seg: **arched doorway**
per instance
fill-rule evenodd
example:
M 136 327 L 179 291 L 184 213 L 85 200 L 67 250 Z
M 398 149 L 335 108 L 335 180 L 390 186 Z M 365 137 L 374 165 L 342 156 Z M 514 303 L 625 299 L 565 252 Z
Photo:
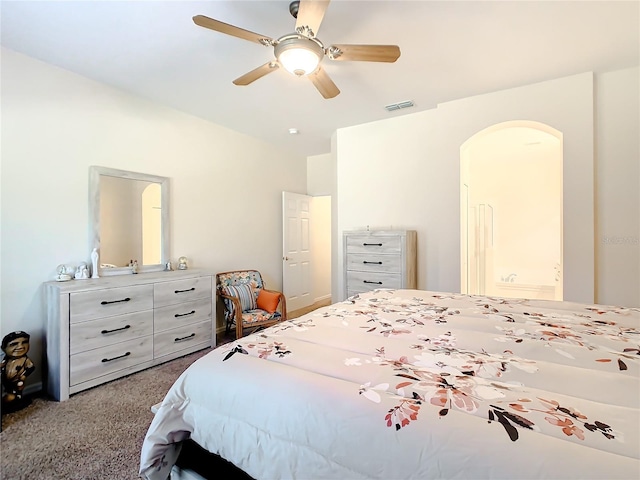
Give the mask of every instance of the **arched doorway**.
M 544 124 L 530 121 L 512 121 L 491 126 L 470 137 L 461 147 L 461 291 L 465 293 L 511 297 L 538 298 L 563 300 L 562 281 L 563 260 L 562 243 L 562 182 L 563 158 L 562 133 Z

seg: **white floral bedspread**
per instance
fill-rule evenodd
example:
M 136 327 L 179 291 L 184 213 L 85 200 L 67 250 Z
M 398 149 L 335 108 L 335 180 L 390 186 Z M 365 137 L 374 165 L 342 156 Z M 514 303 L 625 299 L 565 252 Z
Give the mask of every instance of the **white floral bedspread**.
M 559 479 L 640 479 L 640 310 L 563 302 L 493 298 L 412 290 L 378 290 L 362 294 L 223 346 L 195 362 L 172 386 L 150 427 L 142 448 L 140 473 L 145 479 L 166 479 L 179 449 L 175 443 L 189 437 L 205 448 L 229 460 L 256 479 L 360 479 L 548 478 Z

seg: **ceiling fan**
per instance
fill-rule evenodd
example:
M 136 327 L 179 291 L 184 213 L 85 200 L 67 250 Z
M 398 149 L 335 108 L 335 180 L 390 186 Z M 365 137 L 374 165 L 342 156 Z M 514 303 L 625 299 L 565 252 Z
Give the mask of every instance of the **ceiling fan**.
M 274 49 L 275 60 L 270 61 L 243 75 L 233 81 L 235 85 L 248 85 L 258 79 L 282 67 L 296 76 L 307 76 L 324 98 L 333 98 L 341 92 L 322 67 L 321 62 L 325 56 L 331 60 L 344 61 L 394 62 L 400 57 L 400 48 L 395 45 L 370 45 L 334 44 L 327 48 L 323 44 L 316 36 L 321 24 L 330 0 L 301 0 L 290 2 L 289 9 L 291 15 L 296 19 L 295 32 L 284 35 L 276 39 L 240 28 L 202 15 L 193 16 L 193 20 L 196 25 L 263 45 Z

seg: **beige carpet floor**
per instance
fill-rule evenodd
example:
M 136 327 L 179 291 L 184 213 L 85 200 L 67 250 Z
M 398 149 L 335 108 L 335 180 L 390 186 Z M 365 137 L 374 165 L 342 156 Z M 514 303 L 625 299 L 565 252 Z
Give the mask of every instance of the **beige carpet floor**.
M 211 350 L 207 349 L 149 369 L 72 396 L 68 401 L 58 402 L 36 397 L 31 405 L 20 411 L 2 416 L 3 430 L 0 434 L 0 479 L 5 480 L 48 480 L 61 479 L 132 480 L 138 478 L 139 457 L 143 439 L 152 419 L 151 406 L 161 401 L 171 385 L 186 368 L 198 358 Z
M 36 397 L 31 405 L 20 411 L 2 416 L 3 430 L 0 434 L 0 480 L 138 480 L 139 455 L 144 437 L 153 417 L 149 407 L 161 401 L 172 384 L 190 364 L 211 350 L 207 349 L 74 395 L 66 402 L 56 402 L 44 397 Z M 329 303 L 328 300 L 289 314 L 288 318 L 292 319 Z M 218 337 L 218 346 L 234 339 L 234 332 Z M 231 478 L 235 474 L 225 474 L 226 478 Z

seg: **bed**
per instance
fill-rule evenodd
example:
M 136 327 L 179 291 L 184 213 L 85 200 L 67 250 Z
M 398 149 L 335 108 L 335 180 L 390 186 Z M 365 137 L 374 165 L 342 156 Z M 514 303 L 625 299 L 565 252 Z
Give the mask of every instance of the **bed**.
M 539 300 L 512 299 L 412 290 L 373 290 L 221 346 L 192 364 L 169 390 L 151 424 L 141 450 L 140 476 L 152 480 L 168 478 L 185 439 L 227 460 L 255 479 L 455 479 L 581 478 L 640 479 L 640 309 Z

